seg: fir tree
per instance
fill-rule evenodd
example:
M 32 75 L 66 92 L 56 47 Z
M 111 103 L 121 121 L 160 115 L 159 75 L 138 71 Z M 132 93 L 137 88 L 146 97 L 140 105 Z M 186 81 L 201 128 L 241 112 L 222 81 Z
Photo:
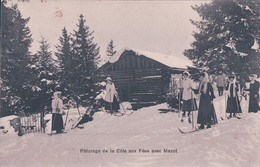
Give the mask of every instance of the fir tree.
M 40 45 L 40 47 L 36 55 L 33 56 L 33 62 L 32 66 L 31 66 L 34 71 L 35 77 L 36 79 L 34 83 L 33 91 L 34 96 L 32 99 L 31 109 L 36 110 L 42 112 L 47 110 L 50 111 L 51 109 L 51 98 L 57 84 L 56 79 L 57 81 L 57 71 L 55 64 L 54 66 L 54 61 L 52 57 L 52 52 L 48 50 L 50 49 L 50 45 L 47 40 L 42 37 L 41 41 L 39 41 Z
M 115 41 L 111 40 L 108 45 L 107 48 L 106 52 L 108 57 L 114 56 L 116 53 L 116 49 L 115 51 L 114 47 L 115 49 L 114 42 Z
M 108 44 L 106 51 L 106 57 L 104 59 L 105 64 L 110 58 L 116 54 L 115 45 L 114 47 L 114 42 L 112 39 Z
M 73 97 L 77 103 L 77 105 L 84 105 L 88 102 L 93 102 L 95 96 L 97 92 L 97 88 L 92 76 L 97 68 L 97 64 L 100 58 L 99 52 L 99 48 L 96 43 L 94 43 L 93 31 L 90 31 L 88 26 L 85 25 L 86 20 L 84 19 L 83 15 L 80 15 L 79 22 L 77 26 L 78 30 L 74 30 L 72 41 L 72 54 L 70 62 L 71 67 L 74 67 L 69 70 L 70 74 L 67 81 L 68 83 L 66 88 L 69 92 L 68 96 Z
M 2 81 L 1 92 L 1 111 L 0 116 L 7 115 L 27 110 L 31 107 L 27 103 L 28 99 L 30 99 L 30 94 L 31 86 L 30 84 L 33 79 L 31 69 L 28 67 L 31 63 L 29 48 L 32 41 L 30 29 L 27 25 L 29 21 L 29 18 L 23 18 L 21 14 L 16 5 L 9 7 L 6 6 L 6 0 L 2 2 L 2 15 L 5 17 L 2 17 L 2 54 L 3 56 L 1 62 L 1 77 Z
M 205 69 L 210 73 L 214 73 L 220 69 L 222 69 L 228 73 L 234 72 L 240 74 L 244 71 L 247 73 L 259 73 L 260 60 L 259 55 L 259 50 L 253 47 L 257 42 L 259 45 L 259 32 L 256 21 L 258 12 L 255 3 L 250 4 L 246 1 L 238 1 L 234 0 L 226 1 L 220 1 L 214 0 L 213 2 L 204 4 L 200 6 L 194 6 L 193 9 L 199 14 L 202 19 L 201 21 L 191 21 L 199 30 L 198 32 L 194 32 L 195 41 L 191 45 L 192 49 L 185 50 L 184 54 L 191 59 L 198 68 Z
M 58 81 L 60 85 L 63 95 L 68 98 L 70 98 L 66 96 L 70 96 L 73 92 L 71 91 L 73 84 L 74 86 L 74 81 L 70 78 L 73 78 L 74 73 L 73 72 L 74 67 L 72 61 L 73 57 L 71 42 L 71 38 L 67 31 L 65 27 L 64 27 L 62 31 L 62 35 L 59 39 L 59 45 L 56 46 L 57 52 L 55 52 L 55 54 L 58 59 L 59 68 L 58 69 Z

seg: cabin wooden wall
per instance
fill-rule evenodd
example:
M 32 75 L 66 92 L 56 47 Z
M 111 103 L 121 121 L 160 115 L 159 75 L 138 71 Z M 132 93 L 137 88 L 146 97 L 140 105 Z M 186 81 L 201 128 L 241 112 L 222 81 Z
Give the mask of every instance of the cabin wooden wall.
M 143 56 L 137 56 L 133 51 L 128 51 L 123 53 L 123 54 L 118 61 L 110 65 L 103 69 L 99 73 L 99 78 L 105 81 L 106 77 L 110 76 L 115 84 L 117 90 L 122 101 L 131 101 L 132 104 L 140 105 L 140 107 L 158 103 L 163 100 L 169 85 L 170 77 L 170 73 L 168 67 L 153 60 Z

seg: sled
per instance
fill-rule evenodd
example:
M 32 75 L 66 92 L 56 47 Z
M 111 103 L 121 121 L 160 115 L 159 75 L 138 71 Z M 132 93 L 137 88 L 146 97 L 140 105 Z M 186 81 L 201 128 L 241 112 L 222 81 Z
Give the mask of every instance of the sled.
M 81 115 L 72 127 L 71 129 L 74 129 L 79 125 L 83 118 L 89 115 L 90 115 L 90 113 L 93 108 L 93 106 L 90 106 L 83 115 Z

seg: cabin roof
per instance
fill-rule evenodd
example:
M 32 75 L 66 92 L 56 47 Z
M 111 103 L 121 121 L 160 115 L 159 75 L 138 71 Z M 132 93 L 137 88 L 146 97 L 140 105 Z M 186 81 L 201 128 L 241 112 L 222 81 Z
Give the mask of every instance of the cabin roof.
M 192 61 L 187 58 L 188 57 L 182 56 L 166 55 L 164 54 L 152 52 L 144 51 L 138 49 L 128 48 L 124 48 L 119 51 L 113 56 L 108 60 L 108 62 L 113 63 L 117 62 L 121 56 L 125 51 L 132 51 L 136 53 L 137 55 L 141 56 L 141 55 L 149 58 L 159 62 L 169 67 L 174 68 L 178 68 L 187 69 L 187 67 L 193 67 L 193 65 Z

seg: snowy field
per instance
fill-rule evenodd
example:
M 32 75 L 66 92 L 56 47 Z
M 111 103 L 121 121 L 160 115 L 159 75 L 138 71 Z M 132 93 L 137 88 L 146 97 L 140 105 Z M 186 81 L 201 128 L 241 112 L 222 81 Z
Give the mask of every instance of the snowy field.
M 168 110 L 167 103 L 141 109 L 128 116 L 116 117 L 104 112 L 99 112 L 94 115 L 94 120 L 83 125 L 83 129 L 77 128 L 73 130 L 67 129 L 67 133 L 63 134 L 50 136 L 46 134 L 29 134 L 19 137 L 14 133 L 9 133 L 5 134 L 0 132 L 0 166 L 24 166 L 35 167 L 39 166 L 44 167 L 50 166 L 71 167 L 83 166 L 88 167 L 189 167 L 193 166 L 198 167 L 255 167 L 260 166 L 260 113 L 247 114 L 247 102 L 243 98 L 242 103 L 243 112 L 240 119 L 233 118 L 229 120 L 219 118 L 219 124 L 209 129 L 188 134 L 181 134 L 176 127 L 188 127 L 192 126 L 185 120 L 182 124 L 178 118 L 178 113 L 173 112 Z M 224 97 L 217 97 L 214 102 L 218 117 L 225 116 L 224 111 L 225 106 Z M 161 150 L 161 153 L 151 153 L 152 150 Z M 70 111 L 72 116 L 76 117 L 76 111 Z M 149 150 L 149 152 L 139 152 L 139 149 Z M 173 150 L 165 154 L 164 149 Z M 91 153 L 87 153 L 87 150 L 97 150 Z M 136 150 L 136 152 L 129 153 L 128 150 Z M 101 153 L 105 148 L 109 152 Z M 85 153 L 80 152 L 81 149 L 85 149 Z M 115 152 L 111 154 L 110 149 L 115 150 Z M 0 124 L 3 120 L 7 118 L 1 118 Z M 117 149 L 122 149 L 118 154 Z M 124 150 L 128 151 L 125 154 Z

